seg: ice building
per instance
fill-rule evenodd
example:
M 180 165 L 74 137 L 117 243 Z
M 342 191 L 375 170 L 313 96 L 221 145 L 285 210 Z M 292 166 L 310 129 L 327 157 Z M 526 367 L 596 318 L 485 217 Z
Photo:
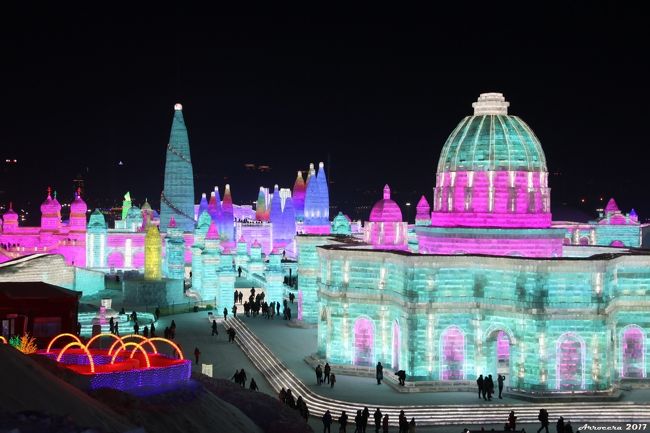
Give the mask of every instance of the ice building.
M 329 191 L 323 162 L 319 162 L 319 166 L 318 173 L 315 172 L 314 164 L 310 164 L 310 168 L 307 180 L 304 204 L 304 217 L 303 232 L 310 234 L 329 234 L 331 229 L 329 218 Z
M 194 181 L 187 130 L 182 112 L 182 105 L 178 103 L 174 107 L 174 116 L 167 150 L 164 177 L 164 186 L 161 195 L 161 231 L 166 231 L 169 220 L 173 215 L 178 225 L 185 232 L 192 232 L 195 226 L 194 213 Z
M 441 150 L 429 223 L 423 214 L 426 202 L 421 200 L 415 230 L 419 254 L 384 244 L 375 226 L 383 220 L 398 223 L 401 219 L 386 190 L 385 199 L 373 208 L 363 242 L 341 235 L 298 235 L 299 309 L 305 322 L 318 324 L 318 363 L 327 361 L 339 372 L 353 365 L 355 371 L 370 369 L 379 361 L 391 370 L 405 370 L 412 389 L 474 389 L 478 374 L 505 375 L 507 388 L 524 393 L 610 392 L 622 380 L 630 386 L 647 386 L 650 321 L 650 254 L 616 245 L 638 245 L 626 236 L 628 226 L 639 236 L 636 214 L 623 215 L 612 201 L 586 232 L 601 233 L 583 245 L 565 245 L 568 228 L 552 225 L 546 161 L 540 142 L 526 123 L 507 112 L 508 104 L 500 93 L 482 94 L 474 105 L 474 115 L 462 119 Z

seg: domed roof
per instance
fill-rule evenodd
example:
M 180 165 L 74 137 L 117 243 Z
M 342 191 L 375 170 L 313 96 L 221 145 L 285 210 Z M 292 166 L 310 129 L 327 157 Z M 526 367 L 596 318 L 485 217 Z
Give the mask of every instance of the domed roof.
M 60 212 L 61 208 L 60 204 L 56 198 L 56 191 L 53 199 L 51 192 L 51 188 L 48 187 L 48 193 L 47 197 L 41 205 L 40 209 L 42 214 L 55 214 Z
M 543 172 L 547 171 L 545 156 L 539 141 L 529 126 L 517 116 L 509 115 L 507 111 L 509 104 L 501 93 L 484 93 L 479 96 L 478 101 L 472 104 L 474 108 L 474 115 L 465 117 L 452 132 L 442 149 L 437 169 L 438 173 L 454 171 L 496 171 L 501 170 Z
M 73 201 L 70 206 L 71 215 L 72 214 L 76 214 L 85 215 L 87 211 L 87 205 L 83 199 L 81 197 L 78 191 L 76 192 L 75 193 L 75 197 Z
M 13 205 L 10 201 L 8 210 L 3 214 L 3 219 L 8 220 L 6 219 L 12 220 L 17 219 L 18 215 L 17 214 L 13 209 Z
M 401 210 L 395 201 L 390 198 L 390 189 L 388 185 L 385 185 L 382 199 L 375 203 L 371 211 L 369 219 L 370 222 L 402 222 L 402 215 Z

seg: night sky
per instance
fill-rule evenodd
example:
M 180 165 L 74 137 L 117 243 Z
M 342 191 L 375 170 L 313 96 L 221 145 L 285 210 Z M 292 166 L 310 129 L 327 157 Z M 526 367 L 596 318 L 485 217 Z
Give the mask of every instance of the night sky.
M 463 117 L 472 113 L 471 105 L 481 92 L 498 91 L 510 102 L 510 113 L 521 116 L 539 136 L 547 157 L 555 216 L 589 214 L 611 195 L 626 213 L 634 206 L 643 220 L 650 217 L 647 163 L 650 85 L 648 16 L 638 10 L 580 2 L 529 10 L 497 6 L 501 2 L 484 2 L 451 10 L 334 11 L 322 10 L 233 15 L 176 10 L 174 14 L 141 13 L 71 14 L 57 8 L 5 9 L 0 16 L 1 89 L 0 114 L 0 202 L 36 210 L 49 184 L 58 190 L 60 202 L 70 202 L 75 177 L 82 175 L 90 208 L 119 202 L 128 189 L 138 205 L 146 196 L 156 209 L 162 187 L 165 152 L 175 101 L 183 104 L 194 166 L 196 195 L 231 182 L 235 203 L 254 201 L 260 185 L 291 187 L 298 169 L 305 169 L 310 162 L 325 161 L 331 183 L 332 204 L 358 218 L 356 207 L 376 202 L 385 183 L 389 183 L 400 206 L 424 194 L 431 200 L 437 160 L 446 138 Z M 244 169 L 246 163 L 271 166 L 268 174 Z M 5 164 L 6 159 L 18 159 L 18 164 Z

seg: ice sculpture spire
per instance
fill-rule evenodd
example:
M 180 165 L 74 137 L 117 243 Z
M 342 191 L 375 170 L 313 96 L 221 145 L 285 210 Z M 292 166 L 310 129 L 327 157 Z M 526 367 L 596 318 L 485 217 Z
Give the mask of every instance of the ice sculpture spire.
M 256 220 L 261 221 L 269 221 L 269 213 L 266 207 L 266 197 L 265 192 L 263 187 L 260 187 L 260 192 L 259 190 L 258 197 L 256 207 Z
M 416 206 L 416 213 L 415 224 L 419 226 L 425 226 L 430 225 L 431 219 L 431 214 L 430 216 L 431 209 L 429 204 L 424 195 L 422 195 L 419 201 Z
M 194 217 L 194 194 L 193 171 L 191 160 L 188 135 L 182 112 L 182 105 L 177 103 L 174 108 L 174 115 L 166 157 L 164 181 L 164 188 L 161 195 L 160 229 L 165 232 L 171 216 L 175 216 L 178 226 L 185 232 L 192 232 L 195 226 Z
M 208 206 L 209 206 L 207 199 L 206 193 L 202 193 L 201 199 L 199 205 L 197 213 L 197 219 L 203 212 L 208 210 Z
M 153 224 L 149 224 L 147 227 L 145 237 L 145 260 L 144 277 L 148 280 L 160 280 L 162 276 L 161 273 L 161 268 L 162 246 L 160 234 L 157 226 Z
M 217 186 L 215 186 L 213 192 L 212 190 L 211 196 L 208 207 L 208 211 L 213 221 L 218 222 L 221 215 L 221 199 L 219 194 L 219 190 Z
M 128 212 L 132 205 L 132 201 L 131 199 L 130 192 L 126 191 L 128 192 L 124 195 L 124 198 L 122 208 L 122 220 L 125 220 L 127 216 Z
M 297 174 L 292 193 L 293 200 L 293 204 L 295 208 L 296 219 L 300 221 L 304 220 L 304 206 L 306 185 L 302 175 L 302 171 L 298 171 Z
M 274 187 L 273 196 L 271 202 L 269 217 L 271 222 L 275 224 L 279 223 L 282 216 L 282 200 L 280 196 L 279 190 L 279 186 L 276 184 Z
M 219 228 L 221 235 L 225 240 L 232 241 L 234 237 L 234 210 L 232 197 L 230 188 L 230 184 L 226 184 L 224 194 L 223 200 L 221 208 L 221 218 Z
M 319 170 L 317 175 L 315 175 L 314 165 L 310 163 L 310 172 L 308 178 L 306 190 L 304 211 L 305 215 L 304 222 L 304 232 L 310 234 L 329 234 L 331 230 L 329 219 L 329 195 L 327 181 L 324 168 L 322 161 L 319 165 Z

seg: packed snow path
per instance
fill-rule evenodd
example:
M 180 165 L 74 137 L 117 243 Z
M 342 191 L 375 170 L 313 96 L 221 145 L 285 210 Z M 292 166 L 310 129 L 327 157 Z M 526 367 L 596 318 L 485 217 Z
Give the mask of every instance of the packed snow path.
M 537 416 L 541 407 L 548 410 L 550 419 L 556 419 L 560 416 L 571 421 L 574 426 L 584 422 L 637 422 L 650 419 L 650 404 L 629 402 L 596 402 L 590 403 L 569 402 L 561 403 L 520 404 L 516 405 L 495 403 L 489 406 L 481 405 L 380 405 L 382 413 L 389 415 L 391 425 L 397 425 L 399 412 L 403 409 L 408 419 L 414 416 L 418 425 L 483 424 L 498 424 L 504 422 L 504 413 L 514 410 L 517 416 L 517 423 L 538 423 Z M 374 406 L 363 402 L 345 401 L 322 396 L 312 391 L 285 366 L 261 340 L 239 319 L 229 318 L 223 325 L 227 327 L 231 326 L 237 331 L 236 342 L 259 371 L 263 374 L 275 391 L 279 393 L 281 388 L 291 389 L 295 399 L 300 395 L 308 405 L 311 416 L 322 416 L 329 409 L 335 421 L 343 409 L 352 420 L 357 410 L 367 406 L 374 412 Z

